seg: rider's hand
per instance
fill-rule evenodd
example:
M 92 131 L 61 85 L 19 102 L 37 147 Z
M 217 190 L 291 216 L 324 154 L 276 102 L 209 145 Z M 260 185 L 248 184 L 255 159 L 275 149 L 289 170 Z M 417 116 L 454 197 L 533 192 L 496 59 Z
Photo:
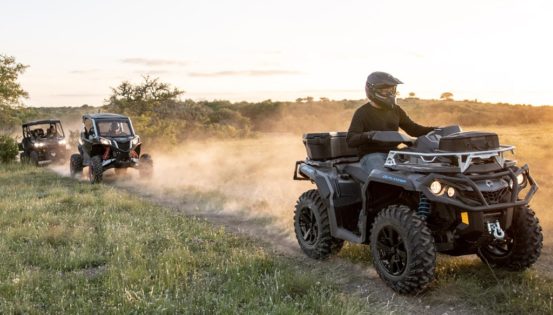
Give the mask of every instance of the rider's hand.
M 377 131 L 367 131 L 369 132 L 365 132 L 364 134 L 369 141 L 372 140 Z

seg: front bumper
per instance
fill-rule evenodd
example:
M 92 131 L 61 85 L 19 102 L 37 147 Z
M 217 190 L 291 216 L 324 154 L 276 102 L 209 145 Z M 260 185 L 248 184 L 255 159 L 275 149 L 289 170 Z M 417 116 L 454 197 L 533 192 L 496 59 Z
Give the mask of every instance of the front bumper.
M 422 192 L 431 202 L 449 205 L 467 212 L 482 212 L 512 208 L 527 205 L 535 194 L 539 187 L 533 178 L 530 174 L 528 166 L 524 165 L 523 167 L 514 170 L 510 168 L 506 170 L 492 174 L 470 175 L 459 174 L 455 176 L 448 176 L 440 174 L 431 174 L 423 178 L 421 188 Z M 513 184 L 510 190 L 510 196 L 508 201 L 504 201 L 492 203 L 486 198 L 476 182 L 488 179 L 491 180 L 503 179 L 508 178 Z M 445 194 L 437 195 L 431 192 L 429 188 L 431 183 L 436 180 L 445 185 L 456 187 L 462 186 L 470 187 L 471 191 L 476 198 L 471 204 L 467 203 L 455 198 L 450 198 Z M 527 182 L 522 186 L 517 184 L 517 176 L 523 173 Z M 519 194 L 526 186 L 530 187 L 526 194 L 520 199 Z

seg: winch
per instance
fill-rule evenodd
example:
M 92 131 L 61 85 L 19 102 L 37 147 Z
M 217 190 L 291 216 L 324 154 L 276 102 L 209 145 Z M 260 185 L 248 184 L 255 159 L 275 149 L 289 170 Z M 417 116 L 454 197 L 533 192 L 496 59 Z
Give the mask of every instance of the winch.
M 501 227 L 499 221 L 497 220 L 494 222 L 487 222 L 487 228 L 489 233 L 497 240 L 503 240 L 505 236 L 505 233 Z

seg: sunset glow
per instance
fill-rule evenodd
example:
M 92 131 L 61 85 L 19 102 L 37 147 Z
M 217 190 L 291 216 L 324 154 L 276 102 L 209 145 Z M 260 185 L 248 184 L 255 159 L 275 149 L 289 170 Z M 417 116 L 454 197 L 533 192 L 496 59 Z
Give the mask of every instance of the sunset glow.
M 553 105 L 553 92 L 551 85 L 553 47 L 549 38 L 553 23 L 550 17 L 553 7 L 551 1 L 378 1 L 283 1 L 273 2 L 240 0 L 236 1 L 93 1 L 24 1 L 3 3 L 0 15 L 0 53 L 16 57 L 18 61 L 30 66 L 19 81 L 31 96 L 25 103 L 31 106 L 60 106 L 101 105 L 110 93 L 110 89 L 124 80 L 139 82 L 142 75 L 150 74 L 185 90 L 184 98 L 200 99 L 259 100 L 290 100 L 307 96 L 337 99 L 364 99 L 363 83 L 369 73 L 377 70 L 389 72 L 406 83 L 399 87 L 400 97 L 412 92 L 422 98 L 437 98 L 448 90 L 458 99 L 542 105 Z

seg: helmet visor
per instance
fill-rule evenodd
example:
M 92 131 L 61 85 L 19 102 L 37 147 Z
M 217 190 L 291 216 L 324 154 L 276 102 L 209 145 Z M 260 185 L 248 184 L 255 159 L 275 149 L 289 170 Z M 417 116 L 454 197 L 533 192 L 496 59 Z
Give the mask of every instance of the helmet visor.
M 386 87 L 383 87 L 375 89 L 376 94 L 378 94 L 378 95 L 386 98 L 389 97 L 396 96 L 397 90 L 396 91 L 396 86 L 390 86 Z

